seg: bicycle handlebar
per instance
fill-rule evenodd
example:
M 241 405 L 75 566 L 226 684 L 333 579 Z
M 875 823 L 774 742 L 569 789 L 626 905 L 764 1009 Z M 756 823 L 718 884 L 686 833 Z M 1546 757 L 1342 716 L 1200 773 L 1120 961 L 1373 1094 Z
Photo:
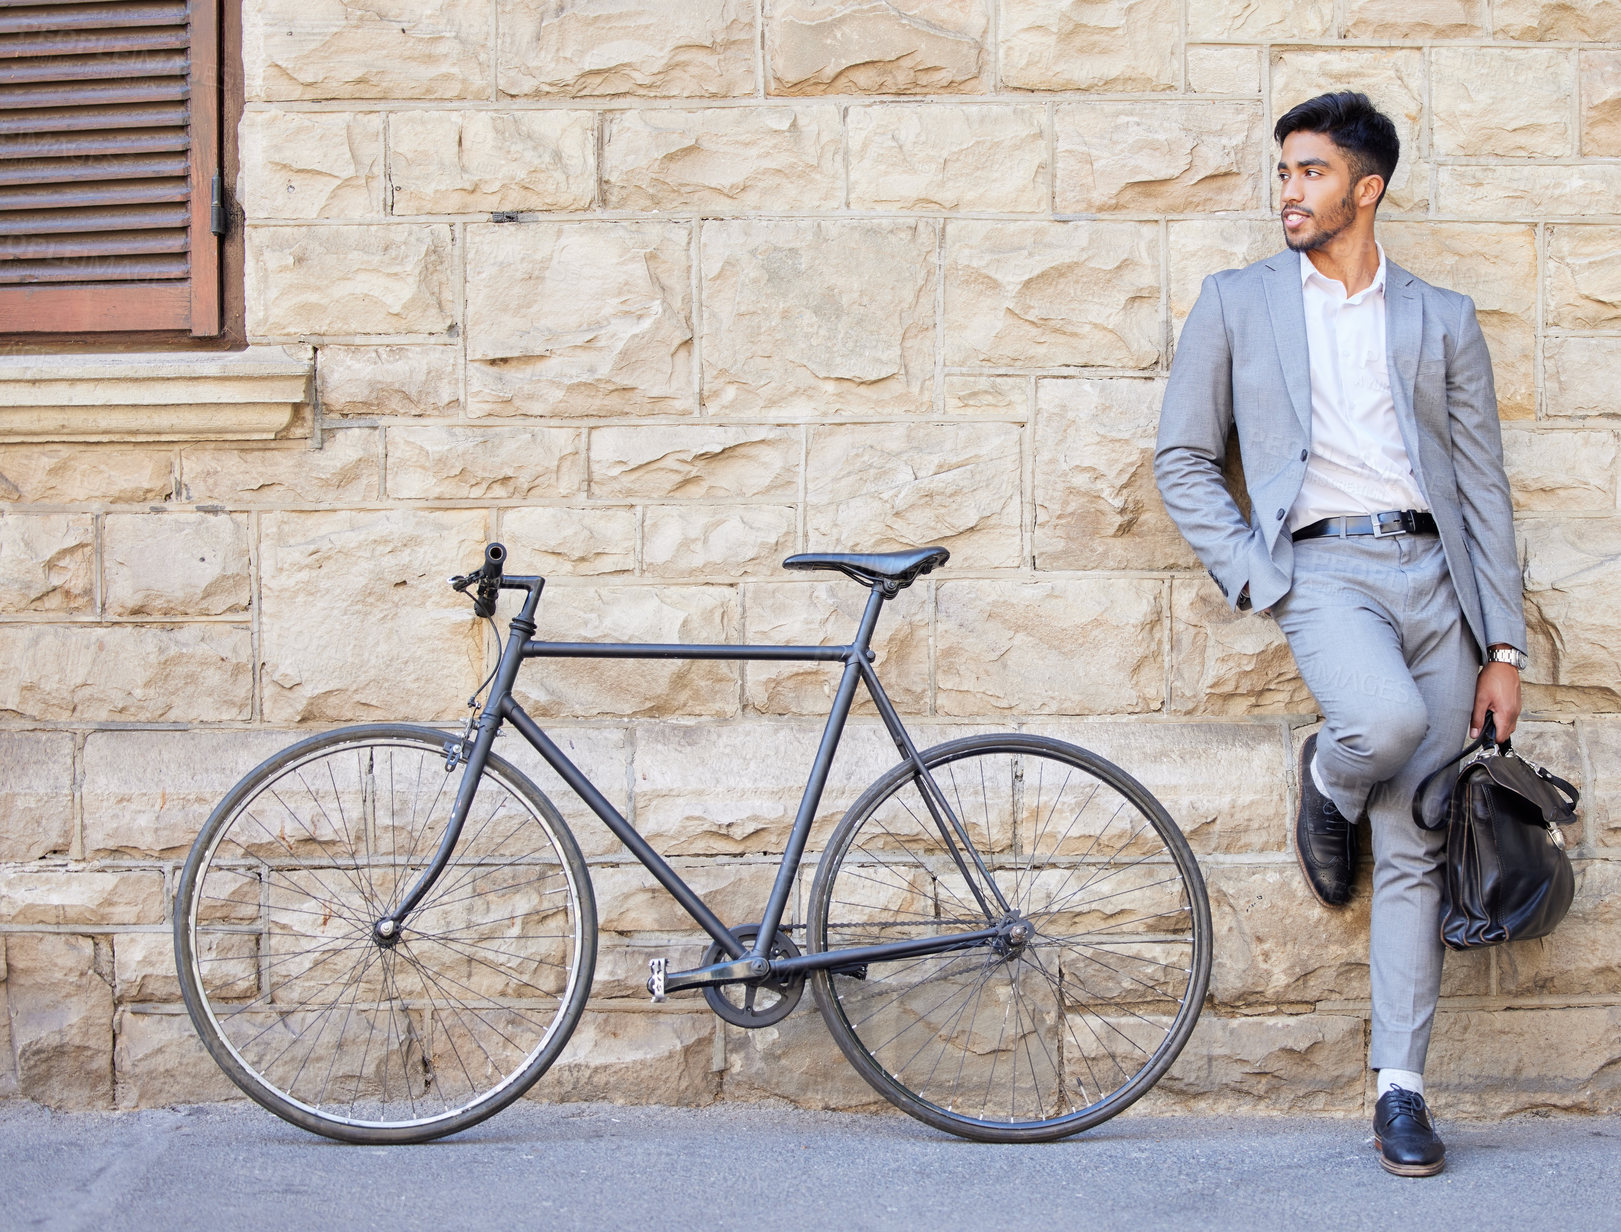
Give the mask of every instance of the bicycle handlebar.
M 507 552 L 503 545 L 496 541 L 486 545 L 484 562 L 480 568 L 466 575 L 450 578 L 449 583 L 457 592 L 464 592 L 476 583 L 474 606 L 476 616 L 488 618 L 494 615 Z

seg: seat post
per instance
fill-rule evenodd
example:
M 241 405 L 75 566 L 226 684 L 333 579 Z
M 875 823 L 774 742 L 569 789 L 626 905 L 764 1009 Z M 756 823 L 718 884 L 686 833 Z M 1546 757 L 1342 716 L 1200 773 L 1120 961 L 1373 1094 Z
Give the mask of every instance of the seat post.
M 889 596 L 885 595 L 882 582 L 873 585 L 852 645 L 857 652 L 864 655 L 869 651 L 870 643 L 883 604 Z

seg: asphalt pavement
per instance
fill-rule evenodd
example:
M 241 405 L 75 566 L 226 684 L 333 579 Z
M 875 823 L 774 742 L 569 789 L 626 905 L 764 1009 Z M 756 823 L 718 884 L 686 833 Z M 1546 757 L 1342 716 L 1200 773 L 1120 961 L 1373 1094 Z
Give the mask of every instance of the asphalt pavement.
M 784 1106 L 727 1104 L 704 1109 L 521 1104 L 460 1135 L 424 1146 L 376 1148 L 341 1145 L 311 1136 L 245 1103 L 113 1114 L 60 1114 L 12 1101 L 0 1106 L 0 1228 L 115 1230 L 343 1229 L 347 1232 L 483 1229 L 747 1230 L 1037 1230 L 1370 1229 L 1425 1232 L 1557 1229 L 1561 1232 L 1621 1228 L 1621 1118 L 1525 1117 L 1490 1124 L 1441 1122 L 1450 1152 L 1447 1172 L 1426 1181 L 1392 1178 L 1376 1167 L 1368 1128 L 1358 1120 L 1123 1116 L 1065 1142 L 1035 1146 L 988 1146 L 957 1140 L 901 1116 L 809 1112 Z

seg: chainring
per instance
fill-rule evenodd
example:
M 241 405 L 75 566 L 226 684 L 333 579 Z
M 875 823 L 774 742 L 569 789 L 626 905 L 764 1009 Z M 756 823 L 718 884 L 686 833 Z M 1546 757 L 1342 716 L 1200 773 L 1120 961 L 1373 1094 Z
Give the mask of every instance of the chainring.
M 805 982 L 804 974 L 791 974 L 732 984 L 704 986 L 702 992 L 711 1009 L 726 1022 L 748 1029 L 755 1029 L 775 1024 L 791 1013 L 800 1000 Z M 784 930 L 778 928 L 768 957 L 775 960 L 800 956 L 800 951 Z M 758 925 L 744 925 L 732 930 L 739 941 L 752 944 L 761 931 Z M 718 943 L 713 941 L 704 955 L 703 965 L 707 966 L 729 959 Z

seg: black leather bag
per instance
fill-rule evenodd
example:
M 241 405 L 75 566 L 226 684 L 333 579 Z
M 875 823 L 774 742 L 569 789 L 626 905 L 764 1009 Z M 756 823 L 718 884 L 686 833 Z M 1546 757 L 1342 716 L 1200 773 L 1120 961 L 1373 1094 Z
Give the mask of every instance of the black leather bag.
M 1574 822 L 1579 793 L 1570 783 L 1515 754 L 1508 739 L 1497 743 L 1490 713 L 1479 738 L 1424 779 L 1413 796 L 1413 820 L 1425 830 L 1448 830 L 1440 928 L 1444 944 L 1455 951 L 1548 935 L 1564 917 L 1574 896 L 1573 872 L 1559 827 Z M 1443 792 L 1450 766 L 1476 753 L 1458 772 L 1449 792 Z

